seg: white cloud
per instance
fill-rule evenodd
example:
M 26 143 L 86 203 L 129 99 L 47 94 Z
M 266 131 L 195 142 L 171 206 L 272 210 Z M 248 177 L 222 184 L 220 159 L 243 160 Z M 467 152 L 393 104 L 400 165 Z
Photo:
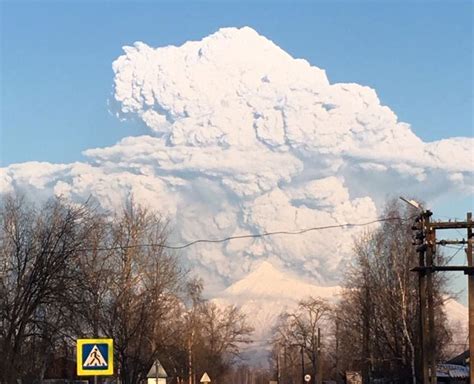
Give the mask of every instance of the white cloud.
M 199 41 L 189 42 L 180 47 L 152 48 L 143 43 L 124 48 L 124 54 L 113 63 L 115 92 L 114 103 L 120 118 L 139 118 L 150 130 L 150 135 L 125 138 L 112 147 L 86 150 L 87 162 L 62 165 L 31 163 L 12 165 L 0 170 L 0 187 L 2 191 L 27 190 L 37 198 L 59 193 L 77 202 L 93 195 L 106 209 L 120 206 L 124 197 L 132 193 L 140 201 L 169 215 L 175 227 L 174 242 L 184 242 L 200 238 L 220 238 L 233 235 L 278 230 L 291 230 L 329 224 L 368 221 L 377 216 L 376 206 L 389 194 L 418 194 L 427 199 L 451 192 L 474 193 L 472 161 L 473 138 L 453 138 L 426 144 L 412 132 L 408 124 L 399 122 L 394 112 L 381 104 L 374 90 L 357 84 L 330 84 L 324 71 L 303 60 L 293 58 L 270 41 L 249 28 L 227 28 Z M 302 236 L 278 236 L 219 245 L 200 245 L 186 250 L 185 256 L 212 289 L 221 288 L 245 275 L 259 260 L 270 259 L 287 269 L 299 270 L 302 275 L 318 279 L 320 283 L 332 283 L 337 277 L 338 266 L 351 254 L 351 239 L 360 229 L 316 231 Z

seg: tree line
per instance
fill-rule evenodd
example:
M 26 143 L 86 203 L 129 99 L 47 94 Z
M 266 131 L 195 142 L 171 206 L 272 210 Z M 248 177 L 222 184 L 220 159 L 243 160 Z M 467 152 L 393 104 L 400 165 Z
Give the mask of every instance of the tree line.
M 120 212 L 114 214 L 103 212 L 90 202 L 83 204 L 70 204 L 59 198 L 52 199 L 40 206 L 35 206 L 23 197 L 10 195 L 2 198 L 0 212 L 0 383 L 25 383 L 42 382 L 47 372 L 55 372 L 59 377 L 72 378 L 74 374 L 59 364 L 58 360 L 73 361 L 76 338 L 113 338 L 117 374 L 122 383 L 137 383 L 143 380 L 155 360 L 159 360 L 176 383 L 187 383 L 190 376 L 196 380 L 205 371 L 217 380 L 229 371 L 243 343 L 248 342 L 252 329 L 238 309 L 232 306 L 221 308 L 202 298 L 203 281 L 190 278 L 177 255 L 159 245 L 166 244 L 169 233 L 168 223 L 160 215 L 141 206 L 132 200 L 127 201 Z
M 391 200 L 386 205 L 383 217 L 397 217 L 401 219 L 385 221 L 378 229 L 368 231 L 354 242 L 354 256 L 344 275 L 342 292 L 335 302 L 330 303 L 317 297 L 312 297 L 301 301 L 296 309 L 282 314 L 274 331 L 272 360 L 273 377 L 280 377 L 280 384 L 302 383 L 302 373 L 311 374 L 311 382 L 320 384 L 321 378 L 343 383 L 347 371 L 359 372 L 364 383 L 398 383 L 415 384 L 419 381 L 420 343 L 418 283 L 418 275 L 410 271 L 418 262 L 418 256 L 412 242 L 413 209 L 401 205 L 395 200 Z M 451 341 L 451 335 L 443 305 L 448 296 L 447 281 L 439 274 L 434 276 L 435 348 L 435 357 L 438 362 L 442 361 Z M 442 252 L 437 252 L 436 265 L 444 265 L 448 260 Z M 323 337 L 318 338 L 318 327 Z
M 354 257 L 345 267 L 340 296 L 329 302 L 317 297 L 310 297 L 300 301 L 295 309 L 282 313 L 274 329 L 269 370 L 236 364 L 242 346 L 249 342 L 252 330 L 243 314 L 235 307 L 219 307 L 203 298 L 203 282 L 190 277 L 176 254 L 164 248 L 169 235 L 169 225 L 163 217 L 129 199 L 119 213 L 103 212 L 91 203 L 72 204 L 56 197 L 37 207 L 22 197 L 5 195 L 0 206 L 0 383 L 40 383 L 49 371 L 63 378 L 73 378 L 75 368 L 60 363 L 74 361 L 75 339 L 81 338 L 113 337 L 117 377 L 124 383 L 139 383 L 157 358 L 175 383 L 196 383 L 205 370 L 215 382 L 238 383 L 266 383 L 270 379 L 278 379 L 279 384 L 301 384 L 304 374 L 310 374 L 312 384 L 331 379 L 342 384 L 347 371 L 360 372 L 365 383 L 416 383 L 419 379 L 420 340 L 419 325 L 418 276 L 409 270 L 418 263 L 418 256 L 412 244 L 412 210 L 391 200 L 386 206 L 384 216 L 400 218 L 382 223 L 378 228 L 366 232 L 354 242 Z M 435 274 L 434 286 L 436 359 L 442 361 L 451 339 L 443 304 L 447 297 L 447 282 Z M 443 265 L 447 259 L 438 251 L 436 264 Z

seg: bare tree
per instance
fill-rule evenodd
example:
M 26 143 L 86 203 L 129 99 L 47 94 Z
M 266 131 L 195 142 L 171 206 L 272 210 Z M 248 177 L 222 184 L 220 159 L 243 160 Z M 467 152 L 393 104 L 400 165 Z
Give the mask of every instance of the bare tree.
M 172 334 L 176 331 L 173 323 L 179 312 L 186 277 L 175 255 L 166 251 L 164 247 L 167 237 L 166 223 L 159 215 L 140 206 L 132 200 L 128 202 L 122 212 L 111 220 L 104 222 L 102 232 L 97 232 L 89 250 L 85 251 L 82 255 L 80 266 L 81 270 L 83 299 L 80 303 L 82 316 L 78 324 L 83 335 L 110 337 L 114 339 L 116 356 L 122 381 L 126 383 L 136 383 L 143 379 L 156 358 L 161 354 L 174 339 Z
M 245 315 L 241 313 L 237 307 L 233 306 L 219 307 L 214 303 L 205 301 L 200 304 L 195 314 L 193 352 L 195 372 L 198 376 L 206 372 L 218 381 L 230 369 L 232 364 L 239 355 L 242 346 L 250 342 L 249 336 L 253 332 L 253 328 L 247 324 Z
M 0 349 L 2 357 L 0 361 L 0 382 L 8 383 L 15 382 L 17 378 L 32 376 L 41 377 L 46 363 L 40 356 L 47 356 L 47 352 L 52 349 L 56 338 L 64 321 L 62 309 L 71 288 L 71 283 L 74 272 L 74 262 L 78 256 L 79 250 L 85 246 L 90 235 L 97 228 L 94 213 L 88 205 L 74 206 L 66 203 L 60 199 L 51 199 L 39 209 L 29 205 L 23 197 L 5 196 L 0 207 Z
M 371 378 L 390 378 L 401 382 L 416 383 L 416 362 L 419 357 L 417 349 L 419 342 L 419 312 L 417 288 L 417 275 L 409 270 L 417 264 L 417 255 L 412 244 L 412 211 L 401 206 L 395 201 L 390 201 L 386 207 L 385 216 L 401 218 L 383 223 L 380 228 L 367 233 L 357 241 L 354 248 L 355 256 L 354 263 L 345 279 L 345 290 L 337 311 L 338 336 L 339 349 L 337 358 L 342 369 L 356 369 L 362 371 L 364 382 L 370 382 Z M 435 280 L 436 342 L 439 359 L 442 345 L 449 339 L 442 303 L 445 290 L 445 283 L 438 275 Z M 439 253 L 437 263 L 443 263 L 443 256 Z
M 42 380 L 47 367 L 55 366 L 55 361 L 49 361 L 51 356 L 67 357 L 72 351 L 77 337 L 106 337 L 114 340 L 116 362 L 123 383 L 139 383 L 158 357 L 171 374 L 182 379 L 189 376 L 189 337 L 192 331 L 191 357 L 197 374 L 207 371 L 217 379 L 225 373 L 238 355 L 242 343 L 246 343 L 251 330 L 242 314 L 234 307 L 221 308 L 202 299 L 202 282 L 189 280 L 176 255 L 166 251 L 167 225 L 160 215 L 129 201 L 121 212 L 114 216 L 98 212 L 89 205 L 70 205 L 59 199 L 53 199 L 39 209 L 29 205 L 23 198 L 5 197 L 0 208 L 0 356 L 0 383 L 15 383 L 19 378 L 25 383 Z
M 279 362 L 281 373 L 284 377 L 295 375 L 288 372 L 288 366 L 294 372 L 299 360 L 298 352 L 302 354 L 301 358 L 303 363 L 308 360 L 308 365 L 312 374 L 313 382 L 316 383 L 318 373 L 322 374 L 322 368 L 321 359 L 317 358 L 321 348 L 318 329 L 321 328 L 327 333 L 331 327 L 331 308 L 328 302 L 320 298 L 315 297 L 311 297 L 300 301 L 295 311 L 282 313 L 275 329 L 274 342 L 274 347 L 276 350 L 276 358 L 280 360 L 282 355 L 283 357 L 283 363 Z

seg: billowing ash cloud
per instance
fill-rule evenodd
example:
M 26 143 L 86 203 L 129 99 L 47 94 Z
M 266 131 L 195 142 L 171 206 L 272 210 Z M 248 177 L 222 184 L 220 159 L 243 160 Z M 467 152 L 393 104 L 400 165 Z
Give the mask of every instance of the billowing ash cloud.
M 428 199 L 447 193 L 474 193 L 473 170 L 466 158 L 472 158 L 473 138 L 452 138 L 426 144 L 412 132 L 407 124 L 399 122 L 393 111 L 381 104 L 374 90 L 357 84 L 330 84 L 324 71 L 300 59 L 295 59 L 250 28 L 226 28 L 200 41 L 156 49 L 137 42 L 113 63 L 115 92 L 113 103 L 120 118 L 139 119 L 150 129 L 149 135 L 125 138 L 113 147 L 86 150 L 87 162 L 64 165 L 39 163 L 16 164 L 3 169 L 0 175 L 0 190 L 28 190 L 36 197 L 60 194 L 78 202 L 92 195 L 106 208 L 118 207 L 131 192 L 136 199 L 162 211 L 171 218 L 175 229 L 173 242 L 185 242 L 200 238 L 216 238 L 267 231 L 288 230 L 349 222 L 369 221 L 377 216 L 377 207 L 387 195 L 401 193 L 408 195 L 418 193 Z M 312 232 L 299 236 L 281 236 L 208 245 L 203 244 L 187 249 L 183 254 L 213 289 L 228 285 L 248 272 L 257 261 L 266 260 L 281 268 L 293 269 L 326 285 L 335 281 L 339 265 L 351 254 L 351 237 L 359 233 L 361 228 Z

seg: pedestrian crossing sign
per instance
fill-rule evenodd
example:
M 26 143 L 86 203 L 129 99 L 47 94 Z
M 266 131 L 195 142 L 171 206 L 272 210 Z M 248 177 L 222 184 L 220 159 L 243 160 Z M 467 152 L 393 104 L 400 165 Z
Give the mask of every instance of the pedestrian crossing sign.
M 111 375 L 114 373 L 113 368 L 113 339 L 77 339 L 77 374 L 83 376 L 90 376 Z

